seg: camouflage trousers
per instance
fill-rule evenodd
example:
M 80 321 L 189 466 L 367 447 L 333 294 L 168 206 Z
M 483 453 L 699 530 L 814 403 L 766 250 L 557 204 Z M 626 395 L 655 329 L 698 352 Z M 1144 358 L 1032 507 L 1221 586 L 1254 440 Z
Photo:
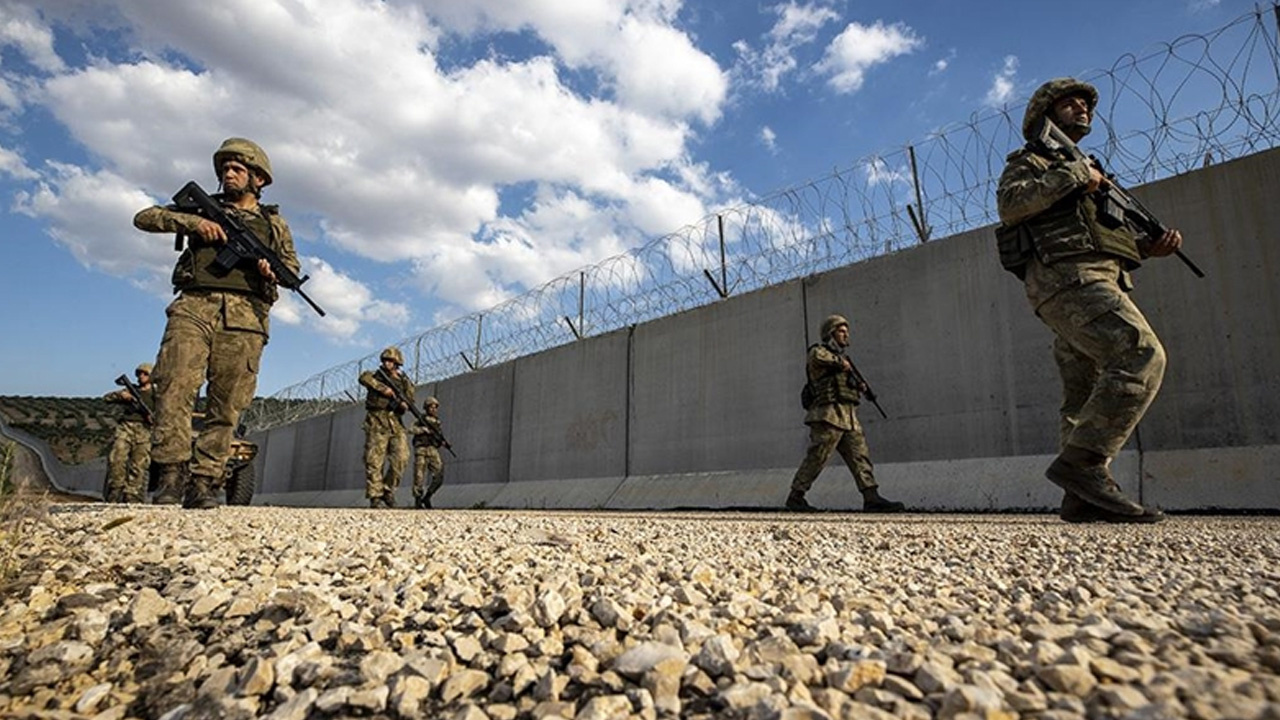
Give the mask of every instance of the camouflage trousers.
M 184 292 L 166 310 L 168 318 L 154 370 L 156 426 L 153 431 L 152 462 L 169 464 L 190 461 L 191 475 L 220 478 L 230 451 L 230 445 L 241 414 L 251 402 L 255 392 L 260 358 L 268 337 L 259 332 L 235 328 L 236 320 L 228 328 L 223 292 L 196 293 Z M 192 445 L 192 414 L 198 392 L 204 382 L 208 382 L 204 427 Z
M 442 485 L 444 477 L 442 458 L 438 448 L 424 445 L 415 447 L 414 454 L 415 465 L 414 470 L 413 493 L 415 498 L 425 497 L 430 498 Z M 424 486 L 424 481 L 429 472 L 430 476 L 430 486 Z
M 372 410 L 367 412 L 364 424 L 365 440 L 364 455 L 367 499 L 393 496 L 408 465 L 409 453 L 407 433 L 398 415 L 386 410 Z
M 141 422 L 121 422 L 117 427 L 107 460 L 108 466 L 104 495 L 104 499 L 109 502 L 143 503 L 146 499 L 147 484 L 151 455 L 151 429 Z
M 1117 455 L 1157 394 L 1161 384 L 1166 362 L 1163 346 L 1139 309 L 1115 281 L 1103 280 L 1061 291 L 1040 305 L 1037 314 L 1055 334 L 1054 355 L 1063 384 L 1063 401 L 1060 411 L 1060 447 L 1075 446 L 1111 458 Z
M 838 452 L 850 470 L 860 491 L 877 487 L 869 451 L 861 425 L 855 416 L 852 420 L 852 429 L 847 431 L 823 422 L 810 423 L 810 439 L 806 454 L 792 481 L 791 490 L 805 493 L 810 489 L 834 450 Z

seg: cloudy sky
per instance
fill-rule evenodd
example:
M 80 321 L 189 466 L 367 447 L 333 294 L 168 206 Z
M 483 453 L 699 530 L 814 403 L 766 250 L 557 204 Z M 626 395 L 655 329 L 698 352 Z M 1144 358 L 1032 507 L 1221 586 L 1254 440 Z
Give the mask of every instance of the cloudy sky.
M 330 313 L 323 319 L 287 292 L 276 307 L 258 392 L 264 395 L 463 314 L 476 311 L 697 221 L 719 208 L 821 175 L 873 153 L 901 147 L 989 107 L 1020 104 L 1046 78 L 1109 67 L 1117 57 L 1221 25 L 1254 8 L 1251 0 L 1082 0 L 1072 4 L 936 0 L 821 0 L 777 3 L 728 0 L 298 0 L 5 0 L 0 15 L 0 394 L 95 395 L 112 389 L 112 377 L 154 357 L 171 294 L 172 238 L 133 230 L 133 213 L 169 197 L 189 179 L 215 189 L 210 153 L 228 136 L 248 136 L 267 148 L 276 176 L 263 201 L 279 204 L 292 227 L 311 295 Z

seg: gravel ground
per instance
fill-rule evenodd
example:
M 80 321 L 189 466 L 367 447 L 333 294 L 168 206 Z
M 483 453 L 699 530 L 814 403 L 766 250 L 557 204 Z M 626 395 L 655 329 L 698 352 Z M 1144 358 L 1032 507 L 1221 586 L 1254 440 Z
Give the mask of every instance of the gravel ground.
M 205 718 L 443 717 L 464 720 L 651 718 L 1261 718 L 1280 719 L 1280 518 L 1176 517 L 1157 527 L 1068 526 L 1047 515 L 810 516 L 712 513 L 576 513 L 239 508 L 199 512 L 169 508 L 57 505 L 22 532 L 19 571 L 4 587 L 0 631 L 0 717 Z

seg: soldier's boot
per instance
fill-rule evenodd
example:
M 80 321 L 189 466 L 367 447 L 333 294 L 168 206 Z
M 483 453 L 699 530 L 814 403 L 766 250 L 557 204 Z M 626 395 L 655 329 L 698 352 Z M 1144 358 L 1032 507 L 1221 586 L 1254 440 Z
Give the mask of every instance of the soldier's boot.
M 1064 522 L 1076 524 L 1097 522 L 1118 523 L 1148 524 L 1160 522 L 1165 519 L 1164 513 L 1158 509 L 1143 507 L 1143 513 L 1138 515 L 1119 515 L 1093 505 L 1070 492 L 1065 492 L 1060 511 L 1060 517 Z
M 787 510 L 799 512 L 814 512 L 819 509 L 811 505 L 805 498 L 805 492 L 793 488 L 786 499 L 785 506 Z
M 420 509 L 432 509 L 431 494 L 426 495 L 422 496 L 421 500 Z
M 1046 477 L 1069 494 L 1075 496 L 1086 503 L 1115 516 L 1137 517 L 1146 514 L 1147 510 L 1124 495 L 1111 476 L 1104 456 L 1069 445 L 1053 462 L 1046 471 Z
M 189 479 L 182 507 L 189 509 L 212 509 L 217 507 L 218 503 L 213 492 L 213 478 L 199 475 L 192 475 Z
M 187 466 L 185 462 L 157 464 L 157 490 L 153 499 L 153 504 L 164 505 L 176 505 L 183 503 L 183 491 L 186 481 L 186 474 Z
M 396 508 L 397 506 L 394 490 L 389 490 L 384 492 L 382 499 L 385 507 L 390 508 Z
M 895 513 L 905 511 L 905 505 L 901 502 L 888 500 L 882 497 L 878 493 L 878 487 L 873 487 L 862 490 L 863 500 L 863 512 L 882 513 Z
M 369 498 L 369 504 L 371 509 L 380 509 L 387 508 L 387 505 L 381 496 L 377 496 Z

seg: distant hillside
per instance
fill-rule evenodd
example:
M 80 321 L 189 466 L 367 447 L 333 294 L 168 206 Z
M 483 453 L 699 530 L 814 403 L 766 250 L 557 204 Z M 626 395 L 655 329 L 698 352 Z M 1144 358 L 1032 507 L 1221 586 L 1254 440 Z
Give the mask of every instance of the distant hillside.
M 24 431 L 45 441 L 63 464 L 80 464 L 104 455 L 109 448 L 120 413 L 119 408 L 98 398 L 43 397 L 21 396 L 0 396 L 0 414 L 10 426 Z

